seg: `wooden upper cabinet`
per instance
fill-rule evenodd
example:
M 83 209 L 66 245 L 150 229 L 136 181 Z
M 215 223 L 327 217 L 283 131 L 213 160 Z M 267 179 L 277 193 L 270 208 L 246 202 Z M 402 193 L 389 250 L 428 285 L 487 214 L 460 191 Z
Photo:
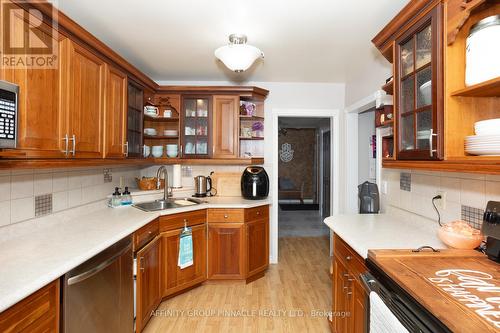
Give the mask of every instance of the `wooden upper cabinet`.
M 143 157 L 143 117 L 144 93 L 143 88 L 129 81 L 128 84 L 128 102 L 126 126 L 127 157 L 132 158 Z
M 239 96 L 216 96 L 213 97 L 214 110 L 213 113 L 213 158 L 238 158 L 239 138 Z
M 48 332 L 55 333 L 59 332 L 60 300 L 60 285 L 59 280 L 56 280 L 11 307 L 0 314 L 0 332 L 30 332 L 37 333 Z
M 126 74 L 109 65 L 106 65 L 106 84 L 105 107 L 104 138 L 104 158 L 120 158 L 125 157 L 128 153 L 128 144 L 126 140 L 127 106 L 127 92 L 128 86 Z
M 442 3 L 438 5 L 399 37 L 395 43 L 395 89 L 398 131 L 397 158 L 404 160 L 436 160 L 443 159 L 444 153 L 444 131 L 443 122 L 444 116 L 443 93 L 444 78 L 443 69 L 443 16 Z
M 61 55 L 62 61 L 61 67 L 63 84 L 63 104 L 68 116 L 68 125 L 69 147 L 70 155 L 79 158 L 99 158 L 103 156 L 103 138 L 102 140 L 104 113 L 105 67 L 104 61 L 83 47 L 76 43 L 69 40 L 65 40 L 62 45 Z
M 153 311 L 157 308 L 161 300 L 160 289 L 160 239 L 156 238 L 138 252 L 136 257 L 137 259 L 136 301 L 136 331 L 139 332 L 145 327 L 151 316 Z
M 178 266 L 179 246 L 180 242 L 180 235 L 183 229 L 178 229 L 169 231 L 162 233 L 161 252 L 161 289 L 163 298 L 185 289 L 201 283 L 207 279 L 206 260 L 207 256 L 206 249 L 207 247 L 206 224 L 201 224 L 192 227 L 193 253 L 193 265 L 187 267 L 182 269 Z
M 62 139 L 66 131 L 65 115 L 59 104 L 60 88 L 60 73 L 59 66 L 53 69 L 23 68 L 6 68 L 0 65 L 0 79 L 19 85 L 18 143 L 16 148 L 20 151 L 19 157 L 43 158 L 63 158 L 65 146 Z M 22 43 L 28 32 L 27 20 L 29 20 L 29 13 L 22 11 L 16 12 L 11 16 L 10 35 Z M 32 28 L 38 37 L 48 43 L 54 42 L 57 46 L 64 36 L 53 32 L 55 31 L 49 26 L 43 23 L 39 26 Z

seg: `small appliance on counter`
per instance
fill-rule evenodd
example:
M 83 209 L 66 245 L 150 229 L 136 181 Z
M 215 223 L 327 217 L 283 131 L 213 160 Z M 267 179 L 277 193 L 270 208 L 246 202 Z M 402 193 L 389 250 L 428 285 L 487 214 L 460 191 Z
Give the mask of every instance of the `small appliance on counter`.
M 195 192 L 194 197 L 205 197 L 214 196 L 217 194 L 216 190 L 212 185 L 212 180 L 210 176 L 205 177 L 205 176 L 200 175 L 195 177 L 194 176 L 195 184 Z M 212 171 L 211 176 L 213 173 Z
M 268 196 L 269 192 L 269 178 L 264 168 L 257 166 L 248 166 L 244 171 L 241 177 L 241 192 L 243 197 L 247 199 L 253 200 L 257 200 L 264 199 Z
M 500 262 L 500 202 L 493 201 L 489 201 L 484 214 L 482 226 L 481 230 L 483 235 L 487 237 L 486 250 L 486 254 L 488 258 L 496 262 Z
M 359 211 L 360 214 L 378 214 L 380 210 L 380 206 L 379 193 L 377 184 L 371 183 L 367 181 L 358 186 L 358 194 L 360 202 Z
M 17 142 L 17 126 L 18 102 L 19 86 L 5 81 L 0 80 L 0 148 L 16 148 Z

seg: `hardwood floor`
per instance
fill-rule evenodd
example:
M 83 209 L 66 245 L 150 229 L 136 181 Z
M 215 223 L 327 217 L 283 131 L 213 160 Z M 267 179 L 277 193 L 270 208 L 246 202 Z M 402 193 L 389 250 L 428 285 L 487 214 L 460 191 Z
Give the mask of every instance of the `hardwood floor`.
M 330 263 L 328 237 L 309 237 L 305 238 L 279 238 L 279 265 L 271 265 L 265 277 L 246 285 L 240 282 L 218 283 L 208 283 L 162 303 L 145 329 L 145 333 L 162 332 L 283 332 L 330 332 L 326 317 L 331 308 L 331 282 L 328 274 Z M 323 313 L 314 313 L 319 310 Z

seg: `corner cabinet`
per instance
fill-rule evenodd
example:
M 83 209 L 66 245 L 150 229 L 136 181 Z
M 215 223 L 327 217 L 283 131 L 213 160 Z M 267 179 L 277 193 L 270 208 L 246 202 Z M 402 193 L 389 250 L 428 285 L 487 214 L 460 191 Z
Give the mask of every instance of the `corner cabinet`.
M 105 106 L 104 137 L 104 158 L 122 158 L 128 156 L 129 145 L 126 141 L 127 109 L 127 93 L 128 87 L 126 74 L 106 64 L 106 75 L 105 79 L 106 83 Z
M 213 97 L 214 110 L 213 115 L 213 158 L 238 158 L 239 140 L 239 96 L 221 96 L 217 95 Z
M 433 10 L 423 17 L 408 30 L 396 40 L 395 79 L 395 89 L 398 131 L 398 149 L 397 158 L 403 160 L 438 160 L 443 158 L 443 114 L 444 110 L 443 103 L 443 50 L 442 5 L 437 5 Z

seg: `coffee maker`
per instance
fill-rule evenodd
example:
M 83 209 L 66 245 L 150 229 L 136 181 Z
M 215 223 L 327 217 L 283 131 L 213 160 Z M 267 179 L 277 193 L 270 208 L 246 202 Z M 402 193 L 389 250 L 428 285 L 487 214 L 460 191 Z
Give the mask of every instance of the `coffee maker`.
M 482 226 L 481 230 L 483 235 L 487 237 L 486 248 L 486 254 L 488 258 L 496 262 L 500 262 L 500 202 L 493 201 L 489 201 L 484 214 Z

